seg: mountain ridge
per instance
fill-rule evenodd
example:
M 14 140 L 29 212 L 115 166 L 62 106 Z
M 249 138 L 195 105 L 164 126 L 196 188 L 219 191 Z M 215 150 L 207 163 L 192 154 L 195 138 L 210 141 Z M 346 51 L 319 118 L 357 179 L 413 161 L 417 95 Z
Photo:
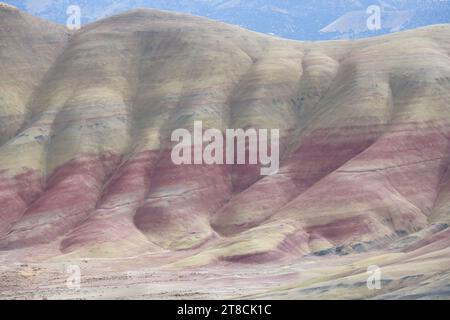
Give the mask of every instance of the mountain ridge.
M 317 0 L 311 2 L 261 0 L 255 1 L 224 2 L 206 1 L 189 1 L 179 0 L 170 2 L 157 0 L 123 0 L 119 2 L 110 0 L 103 0 L 94 4 L 85 0 L 70 1 L 66 0 L 50 1 L 41 4 L 31 1 L 17 1 L 11 0 L 9 2 L 33 14 L 38 15 L 46 19 L 62 23 L 66 22 L 66 8 L 71 5 L 78 5 L 82 12 L 82 20 L 83 24 L 98 20 L 137 7 L 149 7 L 172 11 L 190 13 L 223 21 L 265 33 L 298 40 L 324 40 L 369 37 L 400 30 L 409 29 L 432 24 L 449 22 L 449 4 L 444 1 L 365 1 L 339 1 Z M 381 30 L 369 30 L 365 22 L 371 15 L 365 11 L 368 7 L 376 5 L 381 11 Z M 325 33 L 319 31 L 331 25 L 339 26 L 337 32 L 329 32 Z M 408 12 L 407 17 L 402 12 Z

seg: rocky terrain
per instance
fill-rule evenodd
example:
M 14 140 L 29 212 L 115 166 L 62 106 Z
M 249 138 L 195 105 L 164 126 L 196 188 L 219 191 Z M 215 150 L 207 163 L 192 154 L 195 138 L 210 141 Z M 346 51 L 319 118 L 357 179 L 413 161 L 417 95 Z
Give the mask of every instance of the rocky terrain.
M 152 10 L 135 10 L 90 24 L 75 32 L 28 15 L 11 6 L 0 5 L 0 298 L 184 298 L 238 298 L 450 298 L 450 25 L 440 25 L 366 40 L 323 42 L 298 42 L 279 39 L 198 17 Z M 204 128 L 250 128 L 281 129 L 281 166 L 278 175 L 261 176 L 259 166 L 175 166 L 170 159 L 172 130 L 192 127 L 195 120 L 203 121 Z M 81 266 L 83 289 L 76 291 L 66 288 L 64 268 L 68 263 Z M 371 291 L 366 287 L 367 266 L 378 265 L 382 271 L 382 290 Z

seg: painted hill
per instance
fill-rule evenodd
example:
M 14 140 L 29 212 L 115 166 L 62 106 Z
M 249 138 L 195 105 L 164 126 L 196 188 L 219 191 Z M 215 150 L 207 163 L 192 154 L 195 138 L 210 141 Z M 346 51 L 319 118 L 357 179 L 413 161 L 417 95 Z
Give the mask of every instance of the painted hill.
M 150 254 L 145 266 L 171 263 L 175 267 L 228 265 L 231 271 L 243 262 L 262 267 L 268 263 L 286 267 L 312 258 L 316 268 L 333 268 L 330 288 L 338 288 L 345 274 L 356 273 L 348 259 L 368 259 L 373 264 L 394 266 L 399 280 L 414 275 L 415 268 L 405 261 L 416 259 L 425 278 L 440 275 L 439 284 L 448 285 L 450 198 L 449 194 L 450 136 L 450 26 L 442 25 L 363 41 L 303 43 L 278 39 L 198 17 L 150 10 L 135 10 L 91 24 L 71 35 L 62 27 L 38 20 L 14 8 L 0 6 L 0 142 L 0 259 L 6 264 L 23 261 L 44 262 L 83 258 L 123 259 Z M 172 130 L 192 127 L 194 120 L 202 120 L 206 128 L 281 128 L 282 165 L 277 176 L 261 177 L 257 166 L 174 166 L 170 159 Z M 385 294 L 423 282 L 420 277 L 413 281 L 393 284 Z M 282 294 L 303 297 L 292 280 L 293 289 Z M 426 292 L 435 294 L 441 285 Z M 370 295 L 355 291 L 360 298 Z M 320 295 L 334 295 L 337 289 Z

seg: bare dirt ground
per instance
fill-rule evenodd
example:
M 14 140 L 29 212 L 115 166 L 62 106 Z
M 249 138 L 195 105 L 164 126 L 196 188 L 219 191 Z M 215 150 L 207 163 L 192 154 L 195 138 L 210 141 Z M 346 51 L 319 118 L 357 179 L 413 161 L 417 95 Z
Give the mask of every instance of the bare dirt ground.
M 156 267 L 145 267 L 163 261 L 164 257 L 147 255 L 125 259 L 84 259 L 61 262 L 3 264 L 0 268 L 0 299 L 30 299 L 35 300 L 50 299 L 191 299 L 364 299 L 450 299 L 450 273 L 448 269 L 450 258 L 446 253 L 417 261 L 396 253 L 372 255 L 363 254 L 340 257 L 304 257 L 295 261 L 273 264 L 238 264 L 224 263 L 203 267 L 181 268 L 171 263 L 160 265 Z M 367 266 L 377 262 L 381 267 L 381 290 L 370 290 L 367 285 Z M 67 269 L 71 266 L 79 266 L 80 274 L 80 288 L 74 287 Z

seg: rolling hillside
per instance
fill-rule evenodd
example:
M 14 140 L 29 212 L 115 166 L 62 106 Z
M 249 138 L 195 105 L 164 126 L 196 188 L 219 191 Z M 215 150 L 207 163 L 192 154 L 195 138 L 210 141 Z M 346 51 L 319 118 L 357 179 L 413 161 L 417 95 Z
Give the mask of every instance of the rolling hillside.
M 357 286 L 367 264 L 385 265 L 392 279 L 382 294 L 405 296 L 418 287 L 421 294 L 448 297 L 449 272 L 450 214 L 450 25 L 441 25 L 361 41 L 295 42 L 251 32 L 241 28 L 193 16 L 152 10 L 135 10 L 90 24 L 74 34 L 8 6 L 0 6 L 0 260 L 5 266 L 22 261 L 42 264 L 81 259 L 124 259 L 126 266 L 185 268 L 226 266 L 231 271 L 249 264 L 258 270 L 268 264 L 289 267 L 309 260 L 313 264 L 305 284 L 302 279 L 273 280 L 273 284 L 288 282 L 281 293 L 268 292 L 264 295 L 296 297 L 332 296 L 367 297 L 374 294 L 339 286 L 344 282 Z M 260 176 L 258 166 L 175 166 L 170 160 L 172 130 L 192 127 L 195 120 L 202 120 L 205 128 L 264 128 L 281 130 L 281 166 L 278 175 Z M 326 282 L 327 290 L 301 289 L 316 282 Z M 424 279 L 435 279 L 427 288 L 422 285 Z M 5 280 L 3 292 L 10 290 Z

